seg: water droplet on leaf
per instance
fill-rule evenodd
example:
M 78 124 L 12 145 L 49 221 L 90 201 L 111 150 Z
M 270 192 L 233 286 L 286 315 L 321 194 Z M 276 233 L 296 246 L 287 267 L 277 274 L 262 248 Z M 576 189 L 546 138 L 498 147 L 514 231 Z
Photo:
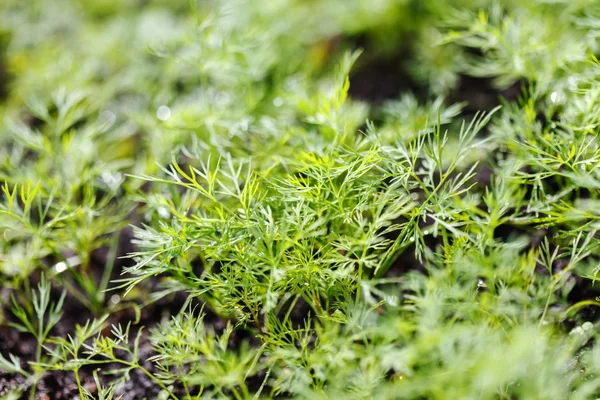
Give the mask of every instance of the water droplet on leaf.
M 156 115 L 159 120 L 164 121 L 165 121 L 170 118 L 171 114 L 171 112 L 170 108 L 165 105 L 161 105 L 157 110 Z

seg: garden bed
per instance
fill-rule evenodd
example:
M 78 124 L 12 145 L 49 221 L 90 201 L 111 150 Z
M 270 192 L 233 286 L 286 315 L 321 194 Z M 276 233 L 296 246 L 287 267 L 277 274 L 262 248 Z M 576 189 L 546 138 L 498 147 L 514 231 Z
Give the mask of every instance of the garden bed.
M 599 397 L 600 348 L 596 345 L 599 289 L 594 285 L 599 269 L 600 110 L 599 5 L 586 0 L 565 2 L 463 1 L 213 1 L 209 2 L 38 0 L 23 3 L 11 0 L 0 5 L 0 276 L 0 399 L 371 398 L 591 399 Z

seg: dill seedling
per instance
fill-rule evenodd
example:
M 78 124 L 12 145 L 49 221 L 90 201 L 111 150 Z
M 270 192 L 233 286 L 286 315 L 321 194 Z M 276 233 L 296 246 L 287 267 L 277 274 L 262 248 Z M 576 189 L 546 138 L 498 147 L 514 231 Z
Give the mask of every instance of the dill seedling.
M 0 6 L 0 281 L 0 333 L 11 348 L 0 347 L 0 379 L 19 377 L 2 397 L 48 395 L 44 379 L 54 373 L 67 396 L 106 400 L 132 396 L 163 399 L 366 398 L 590 399 L 598 397 L 600 358 L 597 329 L 600 189 L 598 132 L 600 124 L 599 2 L 590 0 L 476 1 L 327 0 L 318 2 L 238 0 L 199 2 L 132 1 L 48 0 L 4 1 Z M 31 352 L 10 344 L 22 338 L 36 343 Z

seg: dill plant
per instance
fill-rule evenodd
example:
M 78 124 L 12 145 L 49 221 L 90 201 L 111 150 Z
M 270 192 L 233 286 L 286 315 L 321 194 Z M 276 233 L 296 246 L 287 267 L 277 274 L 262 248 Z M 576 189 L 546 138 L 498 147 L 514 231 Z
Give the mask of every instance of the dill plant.
M 117 399 L 136 372 L 154 384 L 157 398 L 379 398 L 590 399 L 599 397 L 595 283 L 598 272 L 598 169 L 599 63 L 597 59 L 600 9 L 596 1 L 405 1 L 216 1 L 182 5 L 156 0 L 140 13 L 137 1 L 33 1 L 28 4 L 9 0 L 0 7 L 7 43 L 0 57 L 11 80 L 0 113 L 0 177 L 4 182 L 0 204 L 0 271 L 3 289 L 14 293 L 0 320 L 36 340 L 36 354 L 28 359 L 10 352 L 0 353 L 0 373 L 23 376 L 23 384 L 8 389 L 6 396 L 34 398 L 42 376 L 61 371 L 73 373 L 79 398 Z M 403 67 L 418 90 L 378 103 L 357 100 L 352 91 L 354 73 L 394 54 L 407 54 Z M 487 78 L 497 90 L 520 89 L 518 99 L 498 98 L 499 107 L 473 113 L 460 94 L 466 77 Z M 186 299 L 178 312 L 150 320 L 145 330 L 137 321 L 122 321 L 121 311 L 169 301 L 182 292 Z M 89 310 L 89 322 L 74 321 L 66 338 L 53 335 L 67 301 Z M 119 241 L 131 229 L 128 254 L 121 254 Z M 84 376 L 96 383 L 95 394 L 84 385 Z M 65 289 L 54 300 L 52 287 Z

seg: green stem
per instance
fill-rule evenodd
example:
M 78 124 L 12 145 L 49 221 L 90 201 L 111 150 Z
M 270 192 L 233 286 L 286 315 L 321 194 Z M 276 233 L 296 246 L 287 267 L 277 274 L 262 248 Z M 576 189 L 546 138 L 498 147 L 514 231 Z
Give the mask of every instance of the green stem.
M 242 400 L 242 398 L 238 390 L 233 386 L 232 385 L 231 389 L 234 396 L 237 400 Z
M 80 369 L 78 367 L 74 372 L 77 386 L 79 391 L 80 398 L 83 399 L 84 399 L 83 387 L 82 386 L 78 370 Z
M 120 231 L 114 235 L 113 243 L 112 241 L 111 246 L 108 255 L 107 263 L 102 276 L 100 284 L 98 288 L 98 300 L 103 304 L 105 297 L 105 292 L 108 287 L 109 282 L 111 277 L 114 266 L 118 248 L 120 236 L 121 236 Z

